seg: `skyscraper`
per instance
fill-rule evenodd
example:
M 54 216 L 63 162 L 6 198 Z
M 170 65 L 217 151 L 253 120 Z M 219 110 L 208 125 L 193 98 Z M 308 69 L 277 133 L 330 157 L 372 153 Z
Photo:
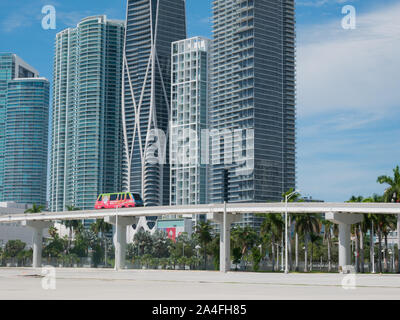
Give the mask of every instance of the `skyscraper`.
M 169 194 L 170 190 L 169 183 L 170 170 L 168 157 L 168 128 L 170 108 L 171 76 L 171 43 L 186 38 L 185 0 L 127 0 L 127 17 L 123 95 L 124 101 L 123 116 L 125 143 L 125 162 L 128 168 L 128 175 L 125 183 L 126 189 L 141 194 L 147 206 L 168 205 L 170 200 Z
M 205 204 L 207 197 L 207 162 L 204 155 L 208 154 L 203 148 L 202 132 L 208 128 L 208 97 L 210 81 L 209 76 L 209 60 L 211 53 L 210 47 L 211 41 L 200 36 L 172 43 L 172 77 L 171 122 L 170 156 L 171 168 L 171 205 L 184 205 Z
M 47 79 L 41 78 L 21 78 L 9 81 L 7 87 L 6 110 L 5 141 L 4 166 L 4 177 L 3 200 L 8 201 L 14 201 L 18 203 L 33 204 L 46 206 L 47 165 L 48 153 L 48 125 L 49 103 L 49 83 Z
M 26 63 L 20 58 L 16 55 L 11 53 L 0 53 L 0 200 L 3 200 L 4 174 L 4 165 L 5 147 L 6 113 L 6 99 L 7 93 L 8 81 L 19 78 L 25 78 L 38 77 L 38 72 L 34 68 L 30 66 Z
M 214 0 L 213 5 L 214 26 L 212 103 L 210 115 L 212 128 L 220 131 L 227 130 L 232 133 L 230 137 L 222 135 L 213 146 L 213 166 L 210 181 L 210 202 L 218 203 L 223 201 L 223 169 L 229 169 L 229 202 L 248 202 L 281 201 L 282 193 L 295 186 L 295 33 L 294 0 Z M 242 223 L 258 226 L 257 218 L 247 214 Z M 239 145 L 246 146 L 243 150 L 234 150 Z
M 64 210 L 68 204 L 83 209 L 93 208 L 99 193 L 118 192 L 122 191 L 122 155 L 123 135 L 121 117 L 121 92 L 124 31 L 124 21 L 108 20 L 106 16 L 94 16 L 83 19 L 75 28 L 67 29 L 57 34 L 55 43 L 52 132 L 50 182 L 50 208 L 54 211 Z

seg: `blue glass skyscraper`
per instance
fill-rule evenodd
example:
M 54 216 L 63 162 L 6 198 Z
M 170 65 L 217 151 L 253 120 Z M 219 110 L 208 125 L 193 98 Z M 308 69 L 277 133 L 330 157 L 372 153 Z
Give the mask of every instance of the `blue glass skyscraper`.
M 4 179 L 5 169 L 5 156 L 7 155 L 6 146 L 7 105 L 7 95 L 8 85 L 13 79 L 38 77 L 38 72 L 32 67 L 26 63 L 19 57 L 15 54 L 11 53 L 0 53 L 0 201 L 7 201 L 18 200 L 16 199 L 9 199 L 8 197 L 4 197 L 4 189 L 5 183 Z M 23 91 L 19 91 L 19 94 L 23 94 Z M 28 102 L 23 99 L 22 103 Z M 19 129 L 23 130 L 23 126 Z M 22 114 L 23 114 L 23 109 L 21 109 Z
M 68 206 L 74 206 L 81 209 L 93 208 L 99 193 L 122 192 L 122 145 L 121 98 L 122 64 L 124 37 L 124 21 L 109 20 L 105 15 L 83 18 L 75 28 L 65 29 L 57 34 L 55 44 L 53 91 L 53 108 L 50 174 L 50 207 L 52 211 L 63 211 Z
M 48 154 L 48 125 L 49 103 L 49 83 L 47 79 L 41 78 L 21 78 L 9 81 L 7 87 L 6 110 L 5 140 L 4 171 L 3 201 L 14 201 L 18 203 L 46 205 L 47 164 Z

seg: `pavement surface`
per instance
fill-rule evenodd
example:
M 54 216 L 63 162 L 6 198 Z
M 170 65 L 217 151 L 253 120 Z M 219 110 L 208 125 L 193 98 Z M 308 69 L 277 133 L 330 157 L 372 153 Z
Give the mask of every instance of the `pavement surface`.
M 218 272 L 190 271 L 134 270 L 117 271 L 105 269 L 74 269 L 60 268 L 49 270 L 46 276 L 44 269 L 20 268 L 0 268 L 0 300 L 16 299 L 21 300 L 33 299 L 38 300 L 85 300 L 89 299 L 112 300 L 116 299 L 129 300 L 298 300 L 362 300 L 375 299 L 396 300 L 400 299 L 400 275 L 371 275 L 359 274 L 355 275 L 329 274 L 299 274 L 231 272 L 224 274 Z

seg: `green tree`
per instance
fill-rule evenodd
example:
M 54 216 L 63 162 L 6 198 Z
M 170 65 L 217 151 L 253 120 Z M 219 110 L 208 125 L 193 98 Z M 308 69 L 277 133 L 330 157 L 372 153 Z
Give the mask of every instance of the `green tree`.
M 259 269 L 260 261 L 261 263 L 262 256 L 258 247 L 254 246 L 251 250 L 251 259 L 253 267 L 253 271 L 257 272 Z
M 167 237 L 165 233 L 158 230 L 157 230 L 152 237 L 153 238 L 152 243 L 153 243 L 152 248 L 153 246 L 153 255 L 157 258 L 167 258 L 169 254 L 169 252 L 168 248 L 171 243 L 172 240 Z M 188 253 L 189 251 L 185 252 Z
M 106 267 L 107 265 L 107 252 L 108 254 L 107 245 L 107 238 L 106 233 L 108 233 L 112 231 L 112 225 L 105 222 L 104 219 L 96 219 L 96 222 L 91 225 L 91 230 L 96 234 L 100 234 L 101 240 L 102 245 L 103 243 L 103 247 L 100 243 L 101 248 L 100 249 L 96 247 L 97 251 L 104 251 L 104 263 Z M 100 259 L 99 262 L 101 261 Z
M 354 236 L 355 240 L 355 268 L 356 272 L 360 272 L 360 251 L 362 247 L 363 249 L 363 244 L 361 244 L 363 237 L 360 233 L 361 227 L 361 223 L 356 223 L 358 224 L 353 224 L 351 227 L 351 232 Z M 363 202 L 364 198 L 361 196 L 355 196 L 353 195 L 348 202 Z
M 208 244 L 212 241 L 212 236 L 211 234 L 212 228 L 209 222 L 205 222 L 201 221 L 201 222 L 197 224 L 195 230 L 195 234 L 200 244 L 203 249 L 204 261 L 204 270 L 208 269 L 207 268 L 207 248 Z
M 370 238 L 369 236 L 370 244 L 370 270 L 372 270 L 372 266 L 375 254 L 373 253 L 375 252 L 374 235 L 378 233 L 378 215 L 372 214 L 368 214 L 364 215 L 364 225 L 368 230 L 369 228 Z M 362 201 L 365 202 L 376 203 L 383 202 L 384 198 L 380 195 L 374 194 L 373 196 L 365 199 Z M 381 257 L 378 252 L 378 259 L 381 259 Z M 379 264 L 381 263 L 378 263 L 378 270 L 379 268 Z M 379 247 L 380 249 L 380 245 L 379 243 Z
M 220 258 L 220 235 L 216 235 L 212 240 L 209 245 L 211 254 L 212 254 L 213 258 L 214 270 L 219 270 Z
M 72 254 L 74 254 L 79 257 L 87 257 L 88 255 L 88 249 L 90 246 L 92 240 L 95 236 L 93 232 L 92 232 L 88 230 L 78 233 L 75 238 L 74 245 L 70 252 Z
M 304 272 L 308 272 L 308 245 L 310 234 L 315 233 L 319 233 L 320 231 L 320 227 L 319 218 L 317 215 L 313 214 L 298 214 L 296 218 L 296 222 L 295 229 L 296 227 L 296 232 L 303 235 L 305 244 L 305 260 L 304 258 L 305 263 Z
M 41 205 L 34 204 L 31 206 L 33 207 L 26 210 L 25 209 L 25 213 L 38 213 L 42 212 L 42 211 L 44 207 Z
M 238 247 L 233 247 L 232 252 L 232 256 L 233 262 L 235 265 L 235 271 L 239 270 L 238 269 L 237 266 L 241 261 L 242 254 L 241 253 L 241 249 Z
M 75 233 L 75 234 L 82 231 L 83 227 L 83 225 L 81 221 L 79 220 L 65 220 L 61 222 L 69 231 L 68 246 L 67 250 L 68 254 L 70 253 L 72 242 L 72 234 Z M 67 205 L 66 207 L 67 211 L 79 211 L 80 209 L 71 205 Z
M 4 256 L 7 258 L 16 258 L 19 253 L 24 251 L 26 244 L 20 240 L 9 240 L 6 244 L 4 250 Z
M 338 229 L 337 225 L 327 220 L 325 220 L 321 223 L 324 225 L 324 234 L 323 238 L 325 242 L 326 240 L 327 246 L 328 268 L 328 272 L 332 272 L 332 234 L 333 234 L 337 233 Z
M 310 265 L 310 271 L 313 271 L 313 266 L 314 252 L 314 248 L 318 243 L 321 239 L 321 236 L 317 233 L 312 232 L 312 233 L 309 234 L 309 237 L 311 245 Z
M 384 175 L 378 177 L 377 182 L 381 184 L 387 184 L 388 186 L 384 193 L 384 202 L 395 202 L 400 203 L 400 169 L 398 165 L 393 171 L 393 177 L 388 176 Z M 400 234 L 398 237 L 398 268 L 397 272 L 400 273 Z M 397 229 L 400 233 L 400 215 L 397 215 Z
M 247 255 L 249 249 L 259 242 L 260 238 L 259 240 L 258 234 L 255 231 L 255 230 L 248 226 L 243 227 L 237 226 L 232 230 L 232 240 L 233 238 L 234 247 L 238 247 L 241 249 L 241 253 L 242 259 Z
M 43 251 L 43 255 L 48 257 L 49 258 L 54 257 L 52 258 L 57 258 L 62 257 L 63 253 L 65 252 L 68 245 L 68 241 L 59 237 L 58 232 L 58 230 L 54 227 L 50 227 L 48 232 L 51 238 L 49 240 Z
M 153 239 L 148 231 L 140 231 L 135 234 L 133 241 L 136 247 L 138 252 L 138 256 L 142 256 L 146 254 L 153 254 Z M 169 246 L 173 244 L 169 240 L 168 242 Z
M 275 247 L 279 242 L 281 240 L 282 234 L 284 227 L 284 222 L 281 214 L 264 214 L 264 219 L 261 225 L 260 231 L 260 235 L 262 240 L 265 244 L 270 243 L 272 256 L 272 270 L 275 271 L 276 257 Z

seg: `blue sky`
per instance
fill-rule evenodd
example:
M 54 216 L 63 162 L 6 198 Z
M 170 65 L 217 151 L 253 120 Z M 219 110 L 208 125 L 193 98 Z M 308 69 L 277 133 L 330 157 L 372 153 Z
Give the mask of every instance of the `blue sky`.
M 400 20 L 400 0 L 296 0 L 297 20 L 297 63 L 298 133 L 297 172 L 298 186 L 303 194 L 327 201 L 344 201 L 354 194 L 367 196 L 373 193 L 383 193 L 384 187 L 376 183 L 377 175 L 391 174 L 394 167 L 400 163 Z M 16 0 L 12 1 L 0 0 L 0 52 L 14 52 L 36 68 L 42 76 L 52 79 L 52 61 L 55 34 L 67 27 L 73 27 L 80 19 L 91 15 L 104 14 L 113 19 L 124 19 L 126 0 Z M 187 0 L 188 36 L 199 35 L 211 37 L 211 0 Z M 54 5 L 57 11 L 57 30 L 43 30 L 41 26 L 42 15 L 41 10 L 44 5 Z M 357 9 L 357 26 L 355 30 L 345 30 L 341 27 L 342 7 L 349 4 Z

